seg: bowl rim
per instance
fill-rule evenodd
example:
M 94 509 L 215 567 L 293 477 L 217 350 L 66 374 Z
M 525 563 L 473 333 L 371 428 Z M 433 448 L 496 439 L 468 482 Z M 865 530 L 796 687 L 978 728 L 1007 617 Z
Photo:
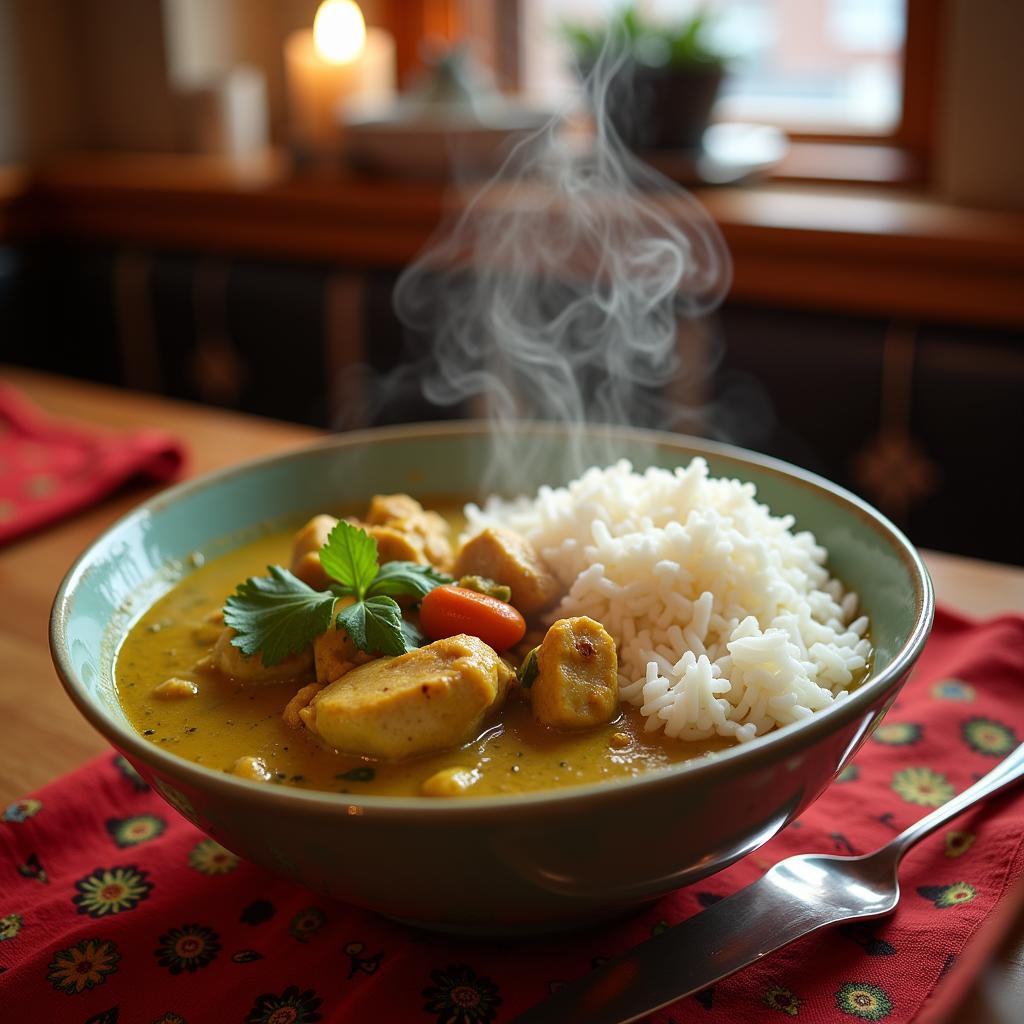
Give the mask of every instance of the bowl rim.
M 66 636 L 78 586 L 87 573 L 94 553 L 117 533 L 178 500 L 268 465 L 311 456 L 322 450 L 407 443 L 411 440 L 487 435 L 490 428 L 480 419 L 366 428 L 337 434 L 291 449 L 249 459 L 178 483 L 144 500 L 101 532 L 73 562 L 56 592 L 49 623 L 49 642 L 52 661 L 65 691 L 87 721 L 119 750 L 201 790 L 222 787 L 242 799 L 326 812 L 348 809 L 348 815 L 419 816 L 431 819 L 499 816 L 502 820 L 542 810 L 558 813 L 572 803 L 627 798 L 632 792 L 674 785 L 681 778 L 709 779 L 742 769 L 764 751 L 779 761 L 860 715 L 910 670 L 924 646 L 934 618 L 934 592 L 929 573 L 914 546 L 890 520 L 858 496 L 823 477 L 770 456 L 699 437 L 645 428 L 591 425 L 588 431 L 609 431 L 613 438 L 648 442 L 692 457 L 706 455 L 762 470 L 818 492 L 856 515 L 887 542 L 903 563 L 914 585 L 914 627 L 887 667 L 871 675 L 847 697 L 802 720 L 708 756 L 659 767 L 630 777 L 521 793 L 486 796 L 462 796 L 455 800 L 433 800 L 418 796 L 366 795 L 270 786 L 209 768 L 153 745 L 95 701 L 70 662 Z M 537 436 L 566 433 L 564 424 L 540 422 L 519 425 L 524 432 Z M 844 765 L 864 735 L 861 728 L 844 759 Z

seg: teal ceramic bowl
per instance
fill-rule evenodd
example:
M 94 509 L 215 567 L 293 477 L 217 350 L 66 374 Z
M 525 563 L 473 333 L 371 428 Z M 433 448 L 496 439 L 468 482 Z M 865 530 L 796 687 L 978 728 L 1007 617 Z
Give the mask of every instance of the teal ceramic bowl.
M 637 778 L 515 796 L 439 800 L 329 794 L 266 786 L 194 764 L 148 742 L 130 728 L 116 696 L 112 669 L 119 644 L 137 615 L 178 580 L 192 551 L 215 557 L 264 530 L 383 492 L 467 496 L 480 493 L 495 454 L 480 423 L 398 428 L 346 434 L 300 451 L 247 464 L 172 488 L 137 508 L 100 537 L 73 566 L 57 594 L 51 621 L 51 654 L 68 693 L 83 714 L 181 814 L 231 850 L 326 895 L 429 927 L 471 933 L 512 933 L 556 929 L 610 916 L 713 873 L 760 846 L 808 806 L 841 770 L 895 697 L 928 636 L 933 614 L 932 590 L 926 571 L 911 545 L 893 525 L 853 495 L 794 467 L 734 449 L 668 434 L 623 430 L 583 448 L 593 461 L 605 461 L 609 450 L 639 466 L 678 466 L 698 454 L 707 457 L 713 473 L 752 481 L 774 512 L 789 512 L 830 551 L 830 570 L 860 594 L 875 648 L 873 674 L 854 694 L 810 718 L 709 758 L 659 769 Z M 567 438 L 559 429 L 537 426 L 516 459 L 524 487 L 563 482 Z

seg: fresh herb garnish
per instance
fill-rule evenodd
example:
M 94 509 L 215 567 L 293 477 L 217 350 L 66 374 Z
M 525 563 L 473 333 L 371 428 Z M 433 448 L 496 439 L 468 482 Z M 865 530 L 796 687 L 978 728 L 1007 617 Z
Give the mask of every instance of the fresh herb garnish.
M 529 689 L 533 684 L 539 673 L 538 654 L 540 648 L 538 646 L 531 649 L 520 665 L 517 671 L 517 680 L 520 687 L 524 689 Z
M 335 776 L 336 779 L 349 781 L 362 782 L 368 782 L 373 780 L 375 776 L 375 768 L 368 766 L 359 766 L 339 774 Z
M 238 634 L 230 641 L 248 657 L 262 650 L 263 665 L 273 665 L 302 650 L 331 625 L 336 598 L 334 594 L 317 591 L 280 566 L 272 565 L 268 567 L 269 577 L 253 577 L 240 584 L 224 605 L 225 622 Z
M 249 657 L 261 651 L 263 665 L 271 666 L 302 650 L 334 623 L 346 630 L 358 649 L 368 653 L 401 654 L 419 645 L 423 638 L 413 626 L 405 621 L 395 597 L 409 596 L 416 602 L 436 587 L 452 581 L 428 565 L 398 561 L 379 566 L 376 540 L 366 532 L 342 520 L 332 530 L 320 551 L 321 564 L 333 581 L 329 591 L 317 591 L 280 566 L 268 566 L 269 577 L 253 577 L 238 586 L 224 606 L 225 623 L 237 632 L 231 642 Z M 335 616 L 335 608 L 340 597 L 353 599 Z

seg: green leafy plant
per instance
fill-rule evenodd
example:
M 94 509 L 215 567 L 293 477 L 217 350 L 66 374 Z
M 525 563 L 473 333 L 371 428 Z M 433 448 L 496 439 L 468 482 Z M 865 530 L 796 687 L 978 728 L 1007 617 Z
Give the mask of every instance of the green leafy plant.
M 723 67 L 727 57 L 708 40 L 709 16 L 706 10 L 700 9 L 681 21 L 666 23 L 650 20 L 641 14 L 634 5 L 629 5 L 612 15 L 606 23 L 596 26 L 575 22 L 563 22 L 560 27 L 561 33 L 571 47 L 578 63 L 584 67 L 592 65 L 605 47 L 610 45 L 616 53 L 621 46 L 636 64 L 652 68 L 680 68 L 696 66 Z
M 269 577 L 251 577 L 239 585 L 224 606 L 225 623 L 237 632 L 230 642 L 248 656 L 261 652 L 263 665 L 271 666 L 305 649 L 315 638 L 333 626 L 344 628 L 358 649 L 370 653 L 399 655 L 420 645 L 423 639 L 413 624 L 404 619 L 395 597 L 407 596 L 418 602 L 434 588 L 453 581 L 429 566 L 400 560 L 379 564 L 376 540 L 359 528 L 341 520 L 332 530 L 320 551 L 320 563 L 333 582 L 327 591 L 316 590 L 279 565 L 268 566 Z M 338 600 L 354 598 L 335 615 Z

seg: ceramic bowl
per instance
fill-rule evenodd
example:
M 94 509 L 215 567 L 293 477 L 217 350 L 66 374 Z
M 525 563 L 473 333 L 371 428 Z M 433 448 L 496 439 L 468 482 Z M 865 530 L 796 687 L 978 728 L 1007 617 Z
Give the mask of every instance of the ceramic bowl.
M 146 741 L 131 728 L 117 701 L 112 668 L 118 646 L 134 619 L 179 578 L 192 551 L 213 557 L 267 529 L 383 492 L 463 496 L 479 494 L 495 455 L 480 423 L 384 429 L 346 434 L 293 453 L 259 460 L 171 488 L 133 511 L 101 536 L 71 568 L 56 597 L 50 635 L 53 658 L 68 694 L 84 715 L 182 815 L 236 853 L 327 895 L 432 928 L 473 933 L 513 933 L 555 929 L 610 916 L 713 873 L 760 846 L 810 805 L 845 765 L 899 690 L 927 637 L 933 616 L 932 588 L 922 562 L 902 533 L 862 501 L 819 477 L 762 456 L 675 435 L 629 430 L 614 432 L 611 448 L 637 465 L 677 466 L 699 453 L 708 459 L 712 473 L 751 481 L 775 513 L 789 512 L 830 551 L 830 570 L 861 595 L 875 649 L 873 673 L 851 696 L 806 720 L 711 757 L 655 770 L 636 778 L 523 795 L 439 800 L 341 795 L 272 787 L 196 765 Z M 566 437 L 558 429 L 539 426 L 530 431 L 529 458 L 516 459 L 528 486 L 565 480 Z

